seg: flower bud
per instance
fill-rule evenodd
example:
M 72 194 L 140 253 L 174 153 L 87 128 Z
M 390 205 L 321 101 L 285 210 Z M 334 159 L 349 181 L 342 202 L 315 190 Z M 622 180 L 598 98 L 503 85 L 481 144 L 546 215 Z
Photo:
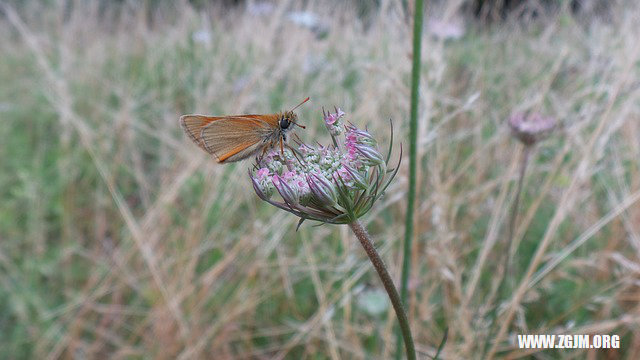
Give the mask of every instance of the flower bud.
M 324 113 L 323 109 L 324 120 L 327 125 L 338 125 L 337 123 L 339 119 L 345 115 L 345 114 L 342 110 L 338 108 L 333 108 L 335 109 L 335 113 L 329 113 L 331 112 Z
M 260 168 L 256 173 L 258 182 L 259 181 L 263 181 L 269 174 L 269 169 L 267 168 Z
M 342 167 L 350 179 L 349 180 L 353 181 L 354 184 L 357 188 L 366 189 L 369 185 L 366 178 L 361 173 L 347 165 L 343 163 Z
M 377 141 L 375 139 L 371 134 L 366 131 L 358 129 L 354 126 L 347 126 L 348 135 L 347 136 L 355 139 L 357 143 L 366 144 L 366 145 L 375 146 L 377 145 Z
M 355 146 L 355 148 L 360 155 L 361 155 L 362 161 L 366 164 L 370 166 L 374 166 L 382 164 L 385 162 L 381 154 L 374 147 L 366 145 L 360 144 Z
M 269 198 L 263 190 L 261 185 L 260 184 L 257 179 L 252 176 L 251 171 L 249 171 L 249 176 L 252 182 L 253 187 L 255 191 L 259 198 L 266 201 Z
M 288 185 L 285 180 L 280 177 L 278 174 L 273 176 L 272 181 L 276 189 L 286 203 L 291 205 L 298 204 L 299 198 L 297 192 Z
M 337 203 L 337 195 L 335 187 L 332 183 L 325 179 L 324 176 L 320 176 L 313 174 L 307 177 L 307 181 L 310 189 L 312 193 L 321 204 L 329 206 L 335 206 Z
M 336 136 L 340 135 L 341 131 L 340 120 L 345 114 L 341 109 L 335 107 L 335 113 L 325 112 L 323 108 L 323 115 L 326 127 L 332 136 Z

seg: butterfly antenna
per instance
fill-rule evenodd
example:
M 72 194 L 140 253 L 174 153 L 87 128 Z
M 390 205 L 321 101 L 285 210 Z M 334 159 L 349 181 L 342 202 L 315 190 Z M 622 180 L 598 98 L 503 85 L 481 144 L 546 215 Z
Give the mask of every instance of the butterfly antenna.
M 300 103 L 292 109 L 291 108 L 291 112 L 292 112 L 306 102 L 310 100 L 310 97 L 308 97 L 305 99 Z M 306 129 L 306 127 L 297 123 L 292 121 L 291 123 L 303 129 Z
M 293 111 L 306 102 L 310 100 L 310 97 L 308 97 L 305 99 L 300 103 L 292 109 L 290 110 Z

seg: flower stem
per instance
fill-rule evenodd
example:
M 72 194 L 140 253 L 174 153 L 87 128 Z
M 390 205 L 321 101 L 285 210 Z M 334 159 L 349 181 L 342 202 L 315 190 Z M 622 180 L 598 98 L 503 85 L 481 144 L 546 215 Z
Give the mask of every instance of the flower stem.
M 377 272 L 387 292 L 394 309 L 400 326 L 406 349 L 407 359 L 412 360 L 416 360 L 416 355 L 413 341 L 408 319 L 401 300 L 397 290 L 390 275 L 387 270 L 381 258 L 375 249 L 371 241 L 370 236 L 366 230 L 357 219 L 349 224 L 350 227 L 360 242 Z
M 506 298 L 512 291 L 517 272 L 517 269 L 513 269 L 514 265 L 514 259 L 519 243 L 514 244 L 515 240 L 514 238 L 519 205 L 524 182 L 524 179 L 532 150 L 533 145 L 525 145 L 521 157 L 518 181 L 515 198 L 511 208 L 508 233 L 506 240 L 503 268 L 497 272 L 500 280 L 496 293 L 497 299 Z M 494 337 L 493 329 L 498 313 L 499 299 L 493 306 L 489 313 L 490 323 L 488 336 L 485 338 L 484 351 L 482 357 L 486 357 L 486 353 L 490 344 Z M 510 286 L 506 285 L 508 281 Z
M 508 249 L 506 255 L 505 274 L 513 279 L 514 275 L 512 272 L 511 266 L 515 250 L 517 249 L 517 245 L 513 244 L 514 240 L 516 221 L 518 213 L 521 194 L 523 186 L 523 183 L 531 152 L 531 146 L 525 146 L 523 151 L 516 194 L 514 202 L 512 206 L 510 219 L 508 239 Z
M 419 88 L 421 68 L 421 51 L 423 19 L 423 0 L 415 0 L 413 27 L 413 36 L 411 90 L 409 139 L 410 146 L 409 153 L 409 180 L 407 198 L 407 206 L 405 222 L 405 230 L 403 248 L 403 261 L 400 287 L 401 291 L 401 300 L 406 303 L 408 295 L 408 281 L 410 269 L 410 252 L 414 228 L 414 213 L 416 193 L 417 151 L 418 115 L 419 92 Z M 395 359 L 400 359 L 401 355 L 399 342 L 400 334 L 396 332 L 397 343 Z

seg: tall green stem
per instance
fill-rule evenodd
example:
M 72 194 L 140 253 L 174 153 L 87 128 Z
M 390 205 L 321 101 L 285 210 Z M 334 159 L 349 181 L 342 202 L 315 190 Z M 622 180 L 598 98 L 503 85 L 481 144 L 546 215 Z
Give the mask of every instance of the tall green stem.
M 396 314 L 400 327 L 407 355 L 407 359 L 412 360 L 416 359 L 415 349 L 411 332 L 407 316 L 399 295 L 394 284 L 392 279 L 379 255 L 372 244 L 370 237 L 365 228 L 357 221 L 348 224 L 360 242 L 377 272 L 389 297 Z
M 402 270 L 401 281 L 401 301 L 405 304 L 407 303 L 408 285 L 408 281 L 410 269 L 410 252 L 414 228 L 414 214 L 416 191 L 417 157 L 418 106 L 419 100 L 419 89 L 421 66 L 421 47 L 423 20 L 423 0 L 415 0 L 413 36 L 413 56 L 411 86 L 410 123 L 409 138 L 410 147 L 409 152 L 409 182 L 407 208 L 406 212 Z M 396 359 L 400 359 L 401 355 L 400 340 L 400 333 L 398 332 L 396 336 L 397 340 L 396 355 Z

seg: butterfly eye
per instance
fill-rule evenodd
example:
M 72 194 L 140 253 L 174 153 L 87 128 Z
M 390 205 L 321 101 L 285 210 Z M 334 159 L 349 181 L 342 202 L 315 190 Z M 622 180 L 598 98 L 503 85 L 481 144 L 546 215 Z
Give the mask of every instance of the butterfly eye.
M 290 126 L 290 122 L 288 118 L 282 117 L 280 120 L 279 124 L 281 129 L 286 129 Z

